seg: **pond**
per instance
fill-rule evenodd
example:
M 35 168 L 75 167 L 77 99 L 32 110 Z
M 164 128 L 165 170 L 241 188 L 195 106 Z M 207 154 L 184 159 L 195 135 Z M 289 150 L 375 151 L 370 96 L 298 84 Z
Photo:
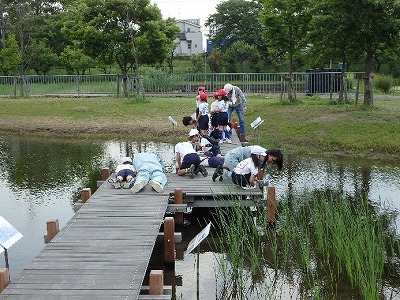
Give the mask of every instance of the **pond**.
M 19 274 L 44 247 L 44 236 L 46 229 L 46 222 L 52 219 L 58 219 L 61 229 L 74 214 L 73 204 L 79 197 L 81 189 L 87 187 L 95 188 L 96 180 L 100 179 L 101 168 L 108 167 L 113 171 L 120 157 L 146 151 L 156 153 L 163 159 L 169 172 L 174 169 L 174 146 L 166 143 L 139 143 L 115 140 L 105 141 L 65 139 L 49 137 L 45 138 L 14 136 L 0 136 L 0 214 L 23 234 L 23 238 L 8 250 L 11 280 Z M 271 182 L 276 188 L 276 197 L 278 202 L 287 197 L 295 198 L 307 191 L 335 191 L 355 198 L 361 195 L 366 195 L 372 205 L 383 207 L 388 213 L 396 215 L 395 222 L 398 229 L 400 220 L 396 213 L 400 208 L 400 164 L 361 160 L 308 157 L 292 155 L 285 157 L 284 170 L 280 173 L 271 171 Z M 207 245 L 202 245 L 199 260 L 200 264 L 199 286 L 197 290 L 197 273 L 196 269 L 197 253 L 190 254 L 183 260 L 178 260 L 175 268 L 166 279 L 174 282 L 168 284 L 174 284 L 176 299 L 207 299 L 216 298 L 217 290 L 215 275 L 216 269 L 216 259 L 224 255 L 211 250 Z M 182 228 L 184 243 L 190 241 L 201 229 L 195 219 L 188 215 L 187 219 L 192 225 Z M 5 267 L 5 262 L 0 258 L 0 267 Z M 287 294 L 296 295 L 296 292 L 288 290 Z M 258 299 L 255 295 L 248 299 Z

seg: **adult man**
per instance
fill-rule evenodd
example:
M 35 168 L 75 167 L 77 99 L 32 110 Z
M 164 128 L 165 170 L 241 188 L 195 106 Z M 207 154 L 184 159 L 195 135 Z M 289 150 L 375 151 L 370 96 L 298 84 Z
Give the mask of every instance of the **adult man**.
M 189 133 L 189 141 L 176 144 L 175 149 L 176 157 L 176 161 L 177 165 L 176 170 L 177 175 L 181 176 L 187 174 L 192 178 L 199 172 L 205 177 L 209 174 L 208 173 L 204 166 L 200 165 L 201 160 L 194 147 L 194 144 L 198 142 L 198 137 L 199 133 L 197 129 L 191 129 Z
M 226 91 L 228 99 L 230 103 L 228 111 L 228 120 L 231 121 L 232 111 L 236 111 L 239 120 L 240 128 L 240 136 L 239 138 L 241 142 L 248 142 L 245 136 L 246 134 L 246 129 L 244 117 L 247 107 L 247 103 L 246 98 L 244 94 L 238 86 L 234 86 L 228 82 L 224 87 L 225 92 Z
M 162 192 L 167 180 L 166 176 L 164 172 L 164 165 L 160 158 L 156 155 L 151 153 L 137 153 L 134 157 L 133 161 L 133 165 L 137 173 L 135 183 L 131 189 L 132 193 L 136 193 L 142 189 L 148 184 L 157 192 L 160 193 Z

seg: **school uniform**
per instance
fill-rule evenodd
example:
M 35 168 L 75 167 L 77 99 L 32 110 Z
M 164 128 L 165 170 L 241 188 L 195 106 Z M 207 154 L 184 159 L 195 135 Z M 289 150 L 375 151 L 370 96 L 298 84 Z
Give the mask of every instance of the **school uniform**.
M 208 107 L 208 103 L 206 102 L 201 102 L 199 106 L 199 115 L 201 112 L 201 115 L 198 120 L 198 130 L 208 130 L 209 126 Z
M 211 118 L 211 126 L 214 128 L 218 127 L 218 118 L 219 110 L 218 112 L 219 106 L 219 102 L 220 101 L 216 100 L 212 102 L 210 106 Z
M 180 170 L 188 168 L 193 164 L 196 168 L 197 169 L 200 164 L 200 158 L 193 146 L 191 142 L 181 142 L 175 145 L 175 153 L 179 153 L 180 155 L 181 161 L 181 165 Z
M 251 175 L 257 176 L 258 172 L 258 166 L 255 166 L 253 161 L 251 157 L 240 162 L 235 168 L 231 175 L 232 181 L 235 184 L 240 185 L 238 186 L 244 187 L 249 184 L 250 179 Z

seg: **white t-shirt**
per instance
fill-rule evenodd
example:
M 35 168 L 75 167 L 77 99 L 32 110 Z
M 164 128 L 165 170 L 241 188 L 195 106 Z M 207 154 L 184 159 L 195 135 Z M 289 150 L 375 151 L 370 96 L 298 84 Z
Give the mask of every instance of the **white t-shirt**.
M 212 102 L 210 106 L 210 112 L 212 113 L 219 109 L 219 101 L 217 100 L 213 102 Z
M 130 170 L 135 171 L 135 169 L 133 165 L 131 164 L 121 164 L 117 166 L 115 172 L 117 173 L 122 170 L 127 169 L 132 169 Z
M 245 175 L 250 173 L 256 176 L 257 176 L 258 172 L 258 167 L 255 166 L 251 157 L 242 161 L 235 167 L 234 172 L 237 174 L 241 175 Z
M 200 97 L 200 95 L 197 95 L 195 99 L 196 101 L 196 108 L 198 108 L 201 102 Z
M 206 102 L 201 102 L 199 106 L 199 113 L 201 113 L 201 115 L 207 115 L 208 113 L 208 103 Z
M 229 103 L 224 101 L 225 100 L 220 100 L 219 103 L 219 108 L 221 112 L 227 112 L 229 108 Z
M 195 148 L 194 150 L 193 146 L 191 142 L 181 142 L 177 144 L 176 143 L 175 149 L 175 153 L 179 153 L 180 154 L 181 162 L 182 162 L 185 155 L 192 153 L 196 153 Z
M 212 144 L 205 138 L 204 137 L 200 137 L 199 141 L 199 145 L 204 152 L 210 150 L 212 148 Z

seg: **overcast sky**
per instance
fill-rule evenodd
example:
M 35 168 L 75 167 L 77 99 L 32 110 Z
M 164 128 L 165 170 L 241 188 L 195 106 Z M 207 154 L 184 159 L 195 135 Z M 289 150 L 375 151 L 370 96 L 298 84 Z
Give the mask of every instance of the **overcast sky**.
M 204 35 L 208 34 L 208 29 L 204 25 L 205 21 L 209 15 L 216 12 L 216 5 L 223 1 L 221 0 L 169 0 L 151 0 L 151 3 L 157 4 L 158 7 L 161 11 L 164 19 L 170 17 L 178 19 L 196 19 L 200 18 L 200 23 L 202 27 L 203 36 Z M 204 36 L 203 45 L 205 42 L 206 36 Z

